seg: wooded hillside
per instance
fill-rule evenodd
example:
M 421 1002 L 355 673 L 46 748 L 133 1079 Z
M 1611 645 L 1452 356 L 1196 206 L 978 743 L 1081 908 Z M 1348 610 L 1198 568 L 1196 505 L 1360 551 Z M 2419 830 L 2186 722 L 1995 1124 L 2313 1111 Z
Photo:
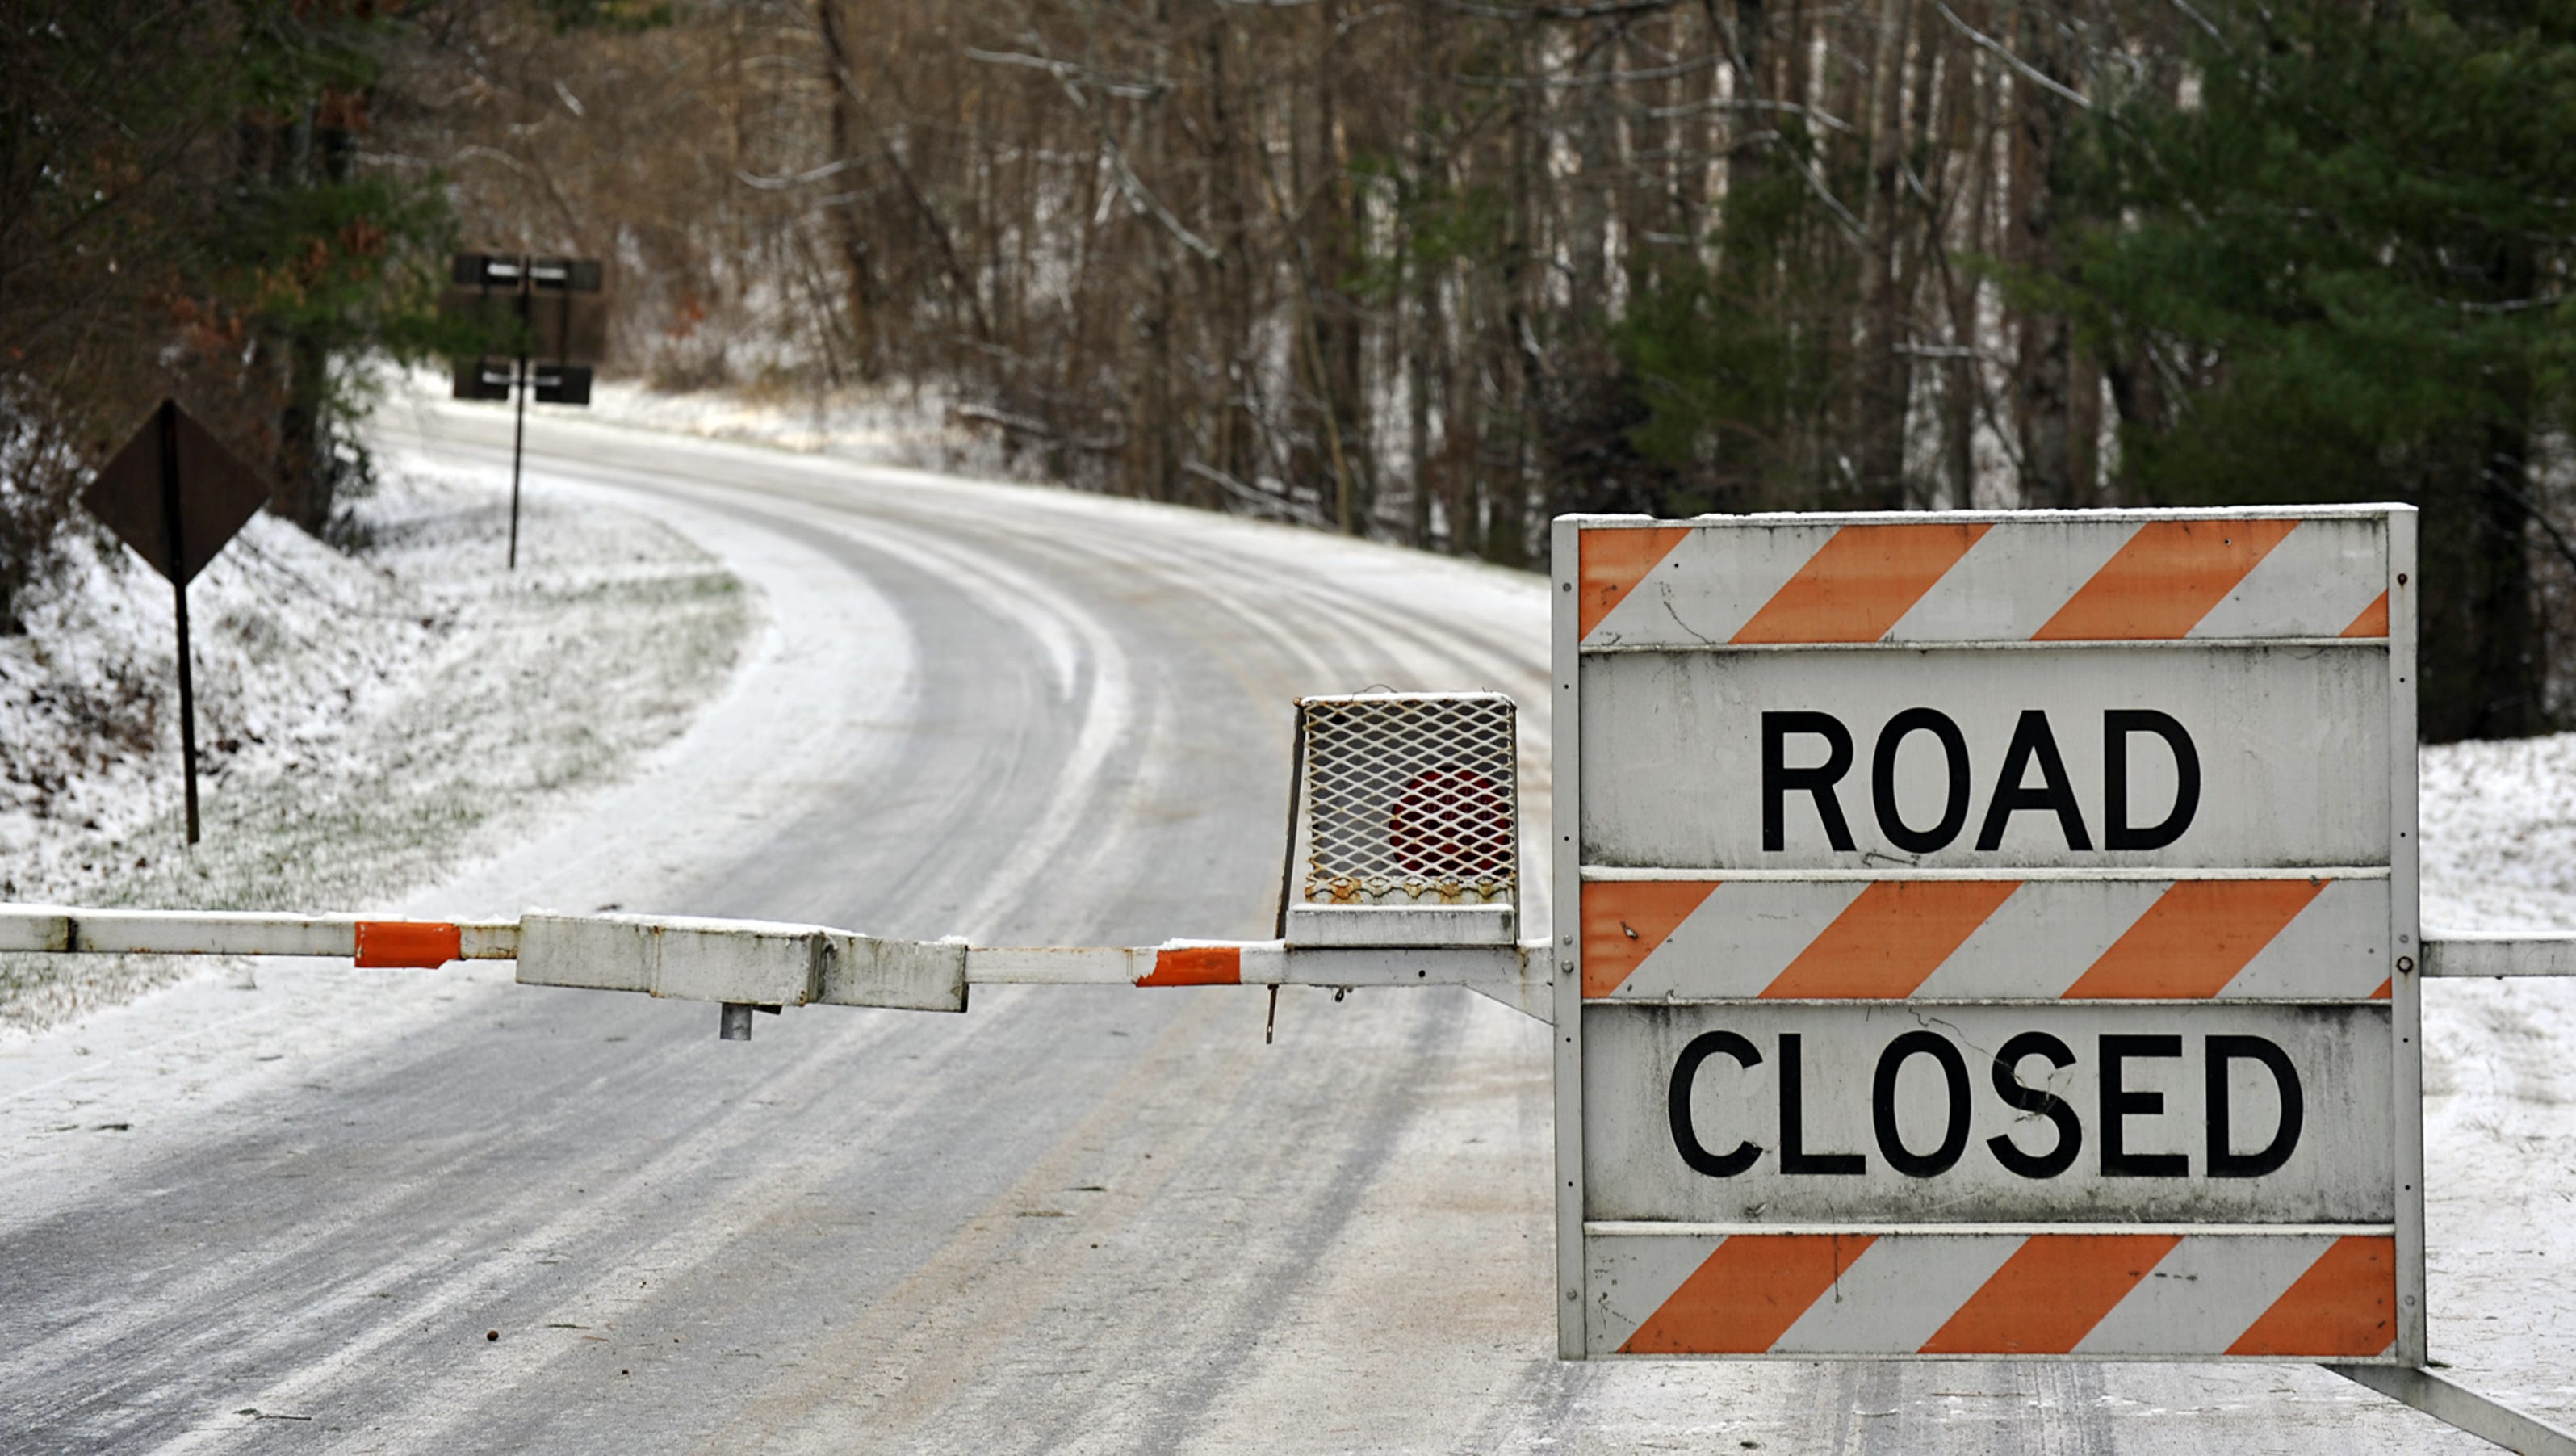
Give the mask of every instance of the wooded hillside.
M 2576 212 L 2576 5 L 2465 0 L 2308 0 L 2272 7 L 2177 0 L 1409 0 L 1239 4 L 1202 0 L 429 0 L 341 17 L 366 74 L 307 88 L 301 126 L 364 116 L 342 173 L 328 145 L 296 176 L 442 204 L 467 243 L 610 259 L 619 359 L 670 388 L 756 381 L 822 390 L 922 386 L 1049 478 L 1532 565 L 1551 514 L 2404 499 L 2426 509 L 2426 731 L 2435 738 L 2540 732 L 2576 711 L 2552 663 L 2576 617 L 2566 439 L 2566 284 Z M 0 223 L 0 349 L 16 398 L 59 386 L 23 361 L 22 270 L 60 241 Z M 64 153 L 13 83 L 3 177 L 42 194 L 23 157 Z M 259 375 L 271 444 L 294 479 L 297 365 Z M 235 139 L 201 141 L 200 181 L 251 165 Z M 211 35 L 261 6 L 171 6 Z M 8 75 L 49 63 L 51 39 L 20 28 Z M 141 311 L 196 308 L 184 270 Z M 224 92 L 204 105 L 265 118 L 277 105 Z M 373 223 L 428 250 L 434 227 Z

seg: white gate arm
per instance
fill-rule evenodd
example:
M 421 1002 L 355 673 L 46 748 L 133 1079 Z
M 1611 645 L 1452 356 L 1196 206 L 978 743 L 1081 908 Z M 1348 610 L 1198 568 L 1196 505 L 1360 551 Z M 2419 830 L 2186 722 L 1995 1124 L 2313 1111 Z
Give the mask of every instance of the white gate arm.
M 1372 987 L 1462 986 L 1544 1022 L 1554 1019 L 1549 977 L 1555 963 L 1548 943 L 1395 947 L 1303 946 L 1284 941 L 1239 942 L 1174 940 L 1151 948 L 970 948 L 966 955 L 967 979 L 976 984 L 1130 985 L 1142 988 L 1230 985 L 1270 986 L 1295 985 L 1344 990 Z
M 2505 932 L 2501 933 L 2451 933 L 2438 936 L 2427 934 L 2424 945 L 2424 974 L 2436 977 L 2482 977 L 2576 975 L 2576 932 Z
M 747 1035 L 749 1010 L 813 1004 L 963 1012 L 969 984 L 1126 985 L 1147 988 L 1231 985 L 1332 987 L 1463 986 L 1544 1021 L 1553 1013 L 1547 982 L 1554 963 L 1546 943 L 1399 947 L 1298 946 L 1285 942 L 1172 941 L 1159 946 L 1103 948 L 985 948 L 955 938 L 927 941 L 875 937 L 822 926 L 710 918 L 530 913 L 515 921 L 417 921 L 365 916 L 0 906 L 0 952 L 346 957 L 360 967 L 433 969 L 461 960 L 516 960 L 519 984 L 644 994 L 725 1005 L 727 1035 Z
M 311 915 L 253 912 L 169 911 L 0 905 L 0 952 L 307 956 L 349 958 L 360 966 L 435 968 L 457 960 L 515 959 L 519 952 L 521 926 L 519 921 L 424 922 L 355 915 Z
M 0 952 L 346 957 L 360 967 L 433 969 L 460 960 L 515 960 L 520 984 L 614 991 L 761 1008 L 816 1004 L 963 1012 L 971 984 L 1362 987 L 1462 986 L 1543 1021 L 1553 1019 L 1548 983 L 1556 962 L 1547 942 L 1386 947 L 1301 945 L 1288 941 L 1171 941 L 1147 947 L 1012 948 L 876 937 L 822 926 L 713 918 L 530 913 L 518 920 L 420 921 L 371 916 L 0 905 Z M 2424 940 L 2424 975 L 2443 978 L 2576 975 L 2576 933 L 2454 933 Z

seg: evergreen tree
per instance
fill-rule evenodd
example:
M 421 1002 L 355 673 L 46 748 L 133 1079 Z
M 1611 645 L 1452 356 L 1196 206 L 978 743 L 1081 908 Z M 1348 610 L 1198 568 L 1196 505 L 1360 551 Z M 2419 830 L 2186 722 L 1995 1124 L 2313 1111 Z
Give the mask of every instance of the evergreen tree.
M 13 626 L 12 598 L 42 567 L 78 485 L 160 394 L 175 394 L 275 478 L 277 509 L 316 532 L 329 525 L 337 489 L 364 463 L 336 428 L 354 413 L 345 363 L 368 349 L 415 353 L 432 343 L 435 284 L 449 234 L 437 177 L 425 170 L 395 174 L 359 165 L 371 89 L 386 52 L 416 40 L 419 20 L 380 0 L 177 0 L 147 16 L 82 0 L 20 0 L 0 11 L 0 631 Z
M 2303 1 L 2209 12 L 2180 94 L 2133 93 L 2097 110 L 2069 180 L 2093 221 L 2059 279 L 2023 281 L 2039 301 L 2069 308 L 2103 362 L 2120 420 L 2120 496 L 2134 505 L 2399 500 L 2422 508 L 2421 717 L 2427 738 L 2519 736 L 2550 726 L 2531 552 L 2544 545 L 2576 565 L 2545 490 L 2544 445 L 2566 421 L 2571 311 L 2565 292 L 2576 204 L 2576 5 L 2506 0 Z

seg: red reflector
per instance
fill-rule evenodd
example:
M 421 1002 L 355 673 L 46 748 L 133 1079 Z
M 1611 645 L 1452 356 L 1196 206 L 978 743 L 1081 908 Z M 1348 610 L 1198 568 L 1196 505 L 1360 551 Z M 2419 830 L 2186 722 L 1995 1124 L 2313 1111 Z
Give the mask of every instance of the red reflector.
M 355 964 L 360 967 L 438 968 L 461 957 L 461 932 L 453 923 L 360 921 L 355 928 Z

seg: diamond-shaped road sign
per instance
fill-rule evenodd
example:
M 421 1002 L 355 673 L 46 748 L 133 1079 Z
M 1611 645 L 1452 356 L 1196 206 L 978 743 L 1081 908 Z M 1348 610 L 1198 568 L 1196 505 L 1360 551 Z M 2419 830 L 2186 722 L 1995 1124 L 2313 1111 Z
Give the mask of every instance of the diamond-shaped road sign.
M 271 496 L 267 484 L 173 401 L 167 398 L 81 494 L 82 504 L 173 585 L 185 785 L 186 842 L 199 842 L 192 676 L 186 585 L 212 559 Z
M 185 586 L 269 499 L 269 486 L 183 409 L 164 403 L 170 417 L 167 430 L 158 410 L 108 463 L 81 495 L 82 504 L 150 565 L 174 583 Z M 176 442 L 176 502 L 165 498 L 164 454 Z M 175 563 L 171 551 L 173 503 L 180 545 Z

